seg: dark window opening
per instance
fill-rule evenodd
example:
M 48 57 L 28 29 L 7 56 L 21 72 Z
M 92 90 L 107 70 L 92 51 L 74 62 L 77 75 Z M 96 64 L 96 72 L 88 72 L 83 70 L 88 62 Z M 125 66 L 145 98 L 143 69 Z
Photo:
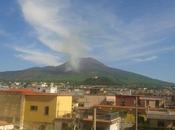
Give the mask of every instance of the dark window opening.
M 175 127 L 175 121 L 173 121 L 173 127 Z
M 120 105 L 123 106 L 125 106 L 125 102 L 126 104 L 125 99 L 121 99 Z
M 154 107 L 159 108 L 159 101 L 157 99 L 155 104 L 157 105 Z
M 30 106 L 30 110 L 33 111 L 37 111 L 38 110 L 38 106 Z
M 44 110 L 44 114 L 47 115 L 49 115 L 49 107 L 47 105 Z
M 158 127 L 160 127 L 164 128 L 165 125 L 163 120 L 158 121 L 158 125 L 157 123 Z

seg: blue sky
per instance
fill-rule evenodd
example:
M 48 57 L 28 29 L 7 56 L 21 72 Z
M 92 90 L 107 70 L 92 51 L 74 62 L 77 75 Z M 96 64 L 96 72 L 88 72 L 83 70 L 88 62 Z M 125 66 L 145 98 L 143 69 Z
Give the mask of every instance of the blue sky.
M 112 67 L 123 69 L 155 78 L 173 82 L 175 82 L 175 75 L 174 71 L 175 61 L 174 59 L 175 55 L 175 0 L 17 0 L 13 1 L 1 0 L 0 9 L 0 71 L 19 70 L 35 66 L 58 65 L 63 63 L 69 59 L 72 61 L 72 66 L 77 67 L 77 59 L 81 57 L 93 57 Z

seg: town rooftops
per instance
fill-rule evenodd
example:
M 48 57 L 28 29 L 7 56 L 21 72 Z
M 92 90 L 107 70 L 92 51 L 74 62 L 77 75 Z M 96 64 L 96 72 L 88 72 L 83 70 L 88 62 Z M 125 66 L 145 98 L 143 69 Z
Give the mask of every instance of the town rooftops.
M 26 94 L 35 93 L 30 89 L 7 89 L 5 90 L 0 90 L 0 93 L 3 94 Z

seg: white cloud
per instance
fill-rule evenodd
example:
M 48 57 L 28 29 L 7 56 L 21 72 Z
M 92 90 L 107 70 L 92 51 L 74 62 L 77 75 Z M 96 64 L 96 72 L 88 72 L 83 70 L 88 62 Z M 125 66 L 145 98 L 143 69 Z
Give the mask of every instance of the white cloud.
M 72 60 L 75 60 L 79 58 L 85 54 L 87 48 L 86 45 L 82 42 L 80 37 L 76 34 L 76 30 L 71 30 L 71 26 L 70 28 L 68 24 L 66 24 L 66 18 L 68 17 L 64 12 L 69 5 L 69 0 L 23 0 L 19 0 L 19 2 L 21 6 L 24 17 L 28 23 L 32 26 L 37 33 L 37 37 L 39 41 L 51 49 L 51 50 L 68 55 Z
M 139 58 L 133 59 L 133 61 L 138 62 L 146 62 L 155 60 L 159 57 L 157 56 L 149 56 L 151 57 Z
M 31 49 L 33 48 L 28 49 L 30 48 L 26 49 L 17 47 L 14 49 L 20 53 L 21 54 L 16 55 L 20 58 L 25 60 L 30 61 L 39 65 L 43 65 L 56 66 L 61 64 L 62 63 L 60 59 L 56 56 L 55 56 L 52 54 L 51 54 L 37 50 Z
M 76 60 L 80 57 L 86 56 L 88 55 L 96 57 L 100 57 L 104 61 L 121 61 L 130 60 L 134 59 L 142 61 L 150 61 L 156 59 L 156 57 L 152 55 L 157 55 L 164 52 L 175 50 L 175 46 L 172 44 L 166 44 L 167 39 L 171 38 L 171 34 L 174 32 L 175 26 L 175 13 L 170 12 L 169 10 L 165 11 L 158 11 L 162 15 L 152 14 L 147 14 L 127 22 L 123 20 L 121 16 L 108 10 L 104 10 L 103 6 L 97 5 L 99 6 L 91 5 L 92 6 L 86 5 L 79 7 L 72 7 L 77 3 L 72 3 L 76 1 L 66 0 L 19 0 L 23 15 L 25 19 L 33 28 L 37 33 L 37 37 L 40 42 L 49 48 L 53 51 L 64 54 L 68 55 L 72 59 L 72 65 L 76 68 L 79 64 L 74 64 Z M 32 58 L 26 58 L 27 60 Z

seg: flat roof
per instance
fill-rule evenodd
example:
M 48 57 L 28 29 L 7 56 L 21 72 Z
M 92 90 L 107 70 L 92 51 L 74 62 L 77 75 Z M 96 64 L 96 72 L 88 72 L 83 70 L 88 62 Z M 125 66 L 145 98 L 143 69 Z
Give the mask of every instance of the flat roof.
M 116 117 L 118 118 L 112 120 L 100 119 L 96 119 L 96 122 L 99 123 L 109 124 L 113 124 L 117 122 L 119 122 L 117 121 L 121 118 L 120 117 Z M 93 119 L 83 118 L 82 121 L 89 122 L 93 122 Z
M 31 89 L 8 89 L 6 90 L 0 90 L 0 94 L 17 94 L 21 95 L 34 96 L 73 96 L 69 94 L 62 94 L 58 93 L 60 94 L 56 93 L 49 93 L 39 92 L 35 92 Z
M 97 105 L 93 107 L 104 108 L 115 108 L 128 109 L 136 109 L 136 106 L 123 106 L 109 105 Z M 147 108 L 145 107 L 139 107 L 138 105 L 137 109 L 141 109 L 145 110 Z
M 153 97 L 149 96 L 151 97 L 146 96 L 144 97 L 140 97 L 140 99 L 145 100 L 154 100 L 152 101 L 159 100 L 163 100 L 165 98 L 161 97 L 155 97 L 151 96 Z
M 156 111 L 150 111 L 152 112 L 147 112 L 147 118 L 150 119 L 155 119 L 160 120 L 158 119 L 169 120 L 175 120 L 175 113 L 164 112 Z

